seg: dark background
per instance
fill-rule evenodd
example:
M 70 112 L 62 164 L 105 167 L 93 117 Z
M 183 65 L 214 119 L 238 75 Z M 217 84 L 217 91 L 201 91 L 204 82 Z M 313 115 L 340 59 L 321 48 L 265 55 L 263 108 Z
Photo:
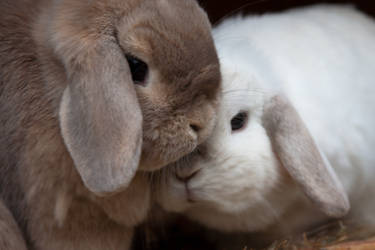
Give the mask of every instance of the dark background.
M 222 18 L 227 15 L 234 14 L 242 12 L 246 14 L 253 13 L 261 14 L 259 13 L 278 11 L 294 7 L 309 5 L 319 3 L 347 3 L 352 4 L 356 6 L 363 11 L 375 17 L 375 0 L 330 0 L 326 1 L 318 0 L 197 0 L 201 5 L 207 12 L 210 19 L 213 24 L 216 24 Z

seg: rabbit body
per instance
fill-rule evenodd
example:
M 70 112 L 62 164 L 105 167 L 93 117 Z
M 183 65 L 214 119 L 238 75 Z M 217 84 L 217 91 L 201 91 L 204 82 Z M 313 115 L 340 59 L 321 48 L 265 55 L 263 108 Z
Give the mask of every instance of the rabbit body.
M 223 98 L 219 113 L 218 123 L 212 136 L 203 146 L 201 154 L 191 156 L 190 164 L 195 166 L 184 170 L 184 164 L 176 165 L 176 174 L 163 183 L 157 195 L 159 202 L 167 211 L 180 212 L 197 221 L 212 228 L 229 232 L 246 232 L 263 231 L 274 233 L 278 236 L 306 229 L 328 219 L 317 202 L 306 198 L 309 191 L 301 192 L 300 185 L 290 170 L 286 171 L 276 152 L 272 131 L 266 129 L 264 120 L 265 104 L 271 97 L 280 93 L 285 96 L 296 110 L 315 141 L 324 161 L 329 160 L 327 174 L 332 176 L 331 182 L 336 184 L 338 190 L 345 190 L 351 205 L 349 216 L 374 224 L 375 192 L 375 156 L 372 151 L 375 146 L 375 83 L 375 21 L 349 6 L 318 5 L 287 11 L 282 13 L 257 16 L 230 18 L 214 29 L 214 37 L 221 63 L 223 78 Z M 248 121 L 239 131 L 231 131 L 231 119 L 241 112 L 248 112 Z M 298 155 L 302 149 L 291 141 L 291 151 Z M 278 119 L 282 120 L 285 115 L 281 114 Z M 193 176 L 190 169 L 196 169 Z M 312 177 L 306 174 L 302 179 Z M 330 192 L 322 192 L 323 197 Z
M 141 169 L 147 171 L 159 168 L 189 152 L 206 138 L 213 127 L 220 80 L 218 62 L 210 31 L 210 25 L 205 14 L 194 1 L 51 1 L 5 0 L 0 3 L 1 14 L 0 20 L 0 195 L 17 222 L 30 249 L 107 249 L 126 249 L 130 247 L 134 226 L 138 224 L 147 216 L 150 198 L 147 173 L 136 171 L 139 164 Z M 134 85 L 126 58 L 131 56 L 145 60 L 149 70 L 145 81 Z M 194 18 L 193 33 L 203 39 L 196 39 L 180 24 Z M 197 55 L 205 55 L 204 59 L 199 59 Z M 199 128 L 193 129 L 190 122 Z
M 12 213 L 10 212 L 3 202 L 2 200 L 0 203 L 0 249 L 10 249 L 25 250 L 27 249 L 26 244 L 20 229 L 17 224 L 13 217 Z

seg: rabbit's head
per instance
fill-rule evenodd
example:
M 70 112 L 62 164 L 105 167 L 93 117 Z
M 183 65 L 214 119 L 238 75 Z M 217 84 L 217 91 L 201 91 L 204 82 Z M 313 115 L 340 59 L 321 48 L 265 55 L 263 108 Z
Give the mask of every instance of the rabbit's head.
M 218 122 L 211 137 L 193 153 L 175 164 L 169 172 L 165 171 L 156 194 L 158 202 L 168 211 L 184 213 L 191 218 L 213 228 L 229 231 L 250 231 L 261 230 L 275 223 L 281 218 L 294 202 L 304 196 L 308 198 L 317 209 L 329 216 L 338 217 L 345 214 L 349 207 L 347 197 L 329 163 L 325 161 L 300 117 L 286 98 L 279 94 L 267 90 L 264 84 L 250 73 L 251 69 L 246 69 L 247 63 L 223 62 L 225 58 L 221 58 L 223 81 L 223 97 L 218 115 Z
M 210 24 L 206 15 L 194 0 L 133 0 L 87 1 L 63 0 L 54 2 L 45 11 L 43 20 L 39 23 L 47 37 L 45 43 L 51 57 L 50 62 L 64 69 L 65 74 L 59 75 L 65 83 L 59 109 L 60 125 L 64 141 L 85 184 L 90 190 L 97 194 L 111 193 L 120 190 L 128 185 L 137 169 L 148 171 L 158 169 L 193 151 L 211 133 L 214 123 L 220 85 L 219 63 L 211 35 Z M 50 70 L 50 76 L 55 71 Z M 55 84 L 50 81 L 46 84 Z

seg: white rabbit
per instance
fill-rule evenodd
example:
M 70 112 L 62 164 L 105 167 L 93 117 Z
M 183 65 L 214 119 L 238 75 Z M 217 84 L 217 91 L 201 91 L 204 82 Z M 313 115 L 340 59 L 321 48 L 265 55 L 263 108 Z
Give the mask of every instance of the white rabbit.
M 183 213 L 194 220 L 213 228 L 228 232 L 281 231 L 287 232 L 280 222 L 286 222 L 289 232 L 295 232 L 322 222 L 330 217 L 343 217 L 351 209 L 349 214 L 353 216 L 368 216 L 374 220 L 369 213 L 375 210 L 375 156 L 374 151 L 375 145 L 375 21 L 350 6 L 318 5 L 288 11 L 281 13 L 228 19 L 214 30 L 214 36 L 220 60 L 223 77 L 223 99 L 218 116 L 218 123 L 212 136 L 195 154 L 183 159 L 175 168 L 175 176 L 171 175 L 161 185 L 156 196 L 159 203 L 168 211 Z M 183 166 L 193 164 L 193 168 Z

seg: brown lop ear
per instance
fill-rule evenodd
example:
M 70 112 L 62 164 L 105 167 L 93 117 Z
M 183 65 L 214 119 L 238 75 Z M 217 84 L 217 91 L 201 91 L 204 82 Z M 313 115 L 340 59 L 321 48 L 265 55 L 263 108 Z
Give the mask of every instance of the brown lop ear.
M 68 86 L 65 90 L 60 105 L 60 124 L 63 138 L 78 171 L 84 183 L 89 190 L 99 195 L 103 195 L 119 191 L 128 186 L 133 177 L 138 166 L 141 151 L 142 139 L 142 113 L 136 95 L 128 64 L 122 52 L 115 42 L 108 40 L 99 43 L 87 50 L 83 56 L 65 61 L 68 82 Z
M 336 217 L 344 216 L 348 211 L 350 207 L 347 196 L 333 169 L 320 153 L 312 137 L 297 112 L 289 102 L 285 96 L 277 95 L 271 98 L 264 106 L 262 121 L 264 127 L 271 140 L 273 149 L 282 165 L 283 165 L 297 184 L 301 186 L 303 191 L 317 206 L 322 211 L 329 216 Z

